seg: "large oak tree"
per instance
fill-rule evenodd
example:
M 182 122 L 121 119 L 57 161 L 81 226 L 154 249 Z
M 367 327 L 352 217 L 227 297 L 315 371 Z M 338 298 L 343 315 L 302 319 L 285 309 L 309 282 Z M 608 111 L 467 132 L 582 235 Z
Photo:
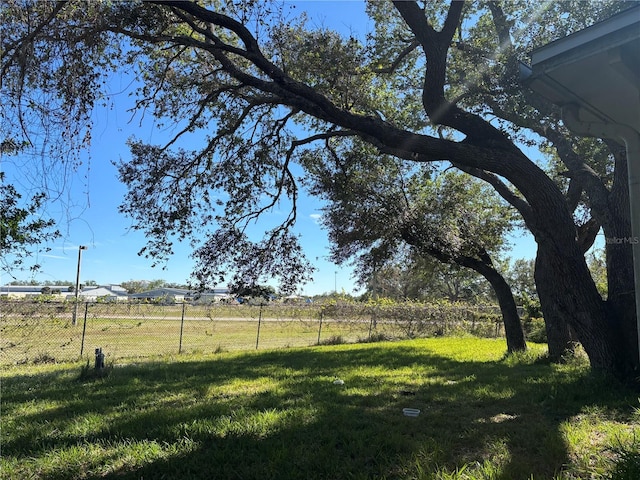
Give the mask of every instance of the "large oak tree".
M 461 170 L 490 184 L 519 214 L 537 242 L 536 282 L 550 337 L 550 348 L 563 348 L 570 327 L 584 347 L 593 367 L 620 376 L 632 376 L 638 365 L 630 247 L 607 247 L 608 299 L 601 298 L 583 256 L 591 232 L 601 225 L 607 236 L 628 237 L 630 229 L 625 157 L 618 145 L 606 145 L 607 176 L 600 175 L 589 154 L 563 126 L 555 109 L 518 83 L 518 63 L 530 49 L 588 25 L 625 7 L 624 2 L 480 2 L 371 2 L 367 8 L 376 28 L 366 39 L 346 38 L 324 28 L 310 28 L 277 5 L 261 2 L 185 2 L 179 1 L 117 2 L 32 2 L 12 0 L 3 2 L 2 95 L 13 137 L 33 142 L 35 131 L 57 132 L 62 136 L 46 135 L 52 153 L 86 142 L 91 110 L 103 96 L 105 74 L 116 69 L 134 73 L 140 85 L 136 109 L 155 115 L 163 125 L 171 125 L 176 136 L 161 146 L 131 140 L 131 160 L 120 165 L 120 174 L 130 192 L 122 208 L 150 238 L 145 253 L 157 257 L 171 253 L 170 235 L 197 239 L 206 234 L 205 243 L 194 245 L 202 279 L 218 278 L 230 265 L 239 266 L 238 275 L 244 282 L 262 274 L 280 276 L 289 287 L 305 278 L 307 266 L 290 228 L 295 220 L 298 183 L 292 168 L 301 147 L 325 148 L 327 137 L 335 142 L 354 136 L 396 159 L 425 163 L 447 160 Z M 291 202 L 290 215 L 254 243 L 246 233 L 247 226 L 261 214 L 285 201 Z M 544 146 L 555 153 L 562 164 L 565 181 L 560 181 L 523 149 L 523 142 Z M 578 204 L 588 211 L 588 221 L 575 223 Z M 190 136 L 199 142 L 194 146 L 184 139 Z

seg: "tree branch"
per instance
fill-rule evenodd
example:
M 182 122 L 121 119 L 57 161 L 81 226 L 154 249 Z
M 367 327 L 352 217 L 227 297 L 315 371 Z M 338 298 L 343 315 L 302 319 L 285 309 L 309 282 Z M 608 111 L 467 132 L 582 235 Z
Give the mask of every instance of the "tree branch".
M 2 68 L 0 71 L 0 88 L 2 85 L 2 79 L 6 74 L 8 69 L 17 60 L 21 67 L 21 77 L 24 78 L 24 68 L 26 64 L 24 59 L 19 59 L 18 56 L 24 53 L 24 49 L 32 44 L 33 40 L 51 23 L 68 2 L 65 0 L 58 0 L 52 10 L 43 22 L 42 22 L 25 37 L 21 37 L 18 41 L 3 47 L 3 52 L 2 59 L 3 63 Z M 14 52 L 9 55 L 7 54 L 12 51 Z
M 588 221 L 581 225 L 577 227 L 577 243 L 582 252 L 585 253 L 591 248 L 594 243 L 601 226 L 600 222 L 596 219 L 592 217 Z
M 417 39 L 413 39 L 409 45 L 403 49 L 393 61 L 389 67 L 384 68 L 374 69 L 373 72 L 382 74 L 386 74 L 393 73 L 396 69 L 408 55 L 412 52 L 420 45 Z
M 519 211 L 526 222 L 532 220 L 532 210 L 527 201 L 517 195 L 503 182 L 494 174 L 478 168 L 471 168 L 464 165 L 453 163 L 455 167 L 465 172 L 490 184 L 502 198 Z

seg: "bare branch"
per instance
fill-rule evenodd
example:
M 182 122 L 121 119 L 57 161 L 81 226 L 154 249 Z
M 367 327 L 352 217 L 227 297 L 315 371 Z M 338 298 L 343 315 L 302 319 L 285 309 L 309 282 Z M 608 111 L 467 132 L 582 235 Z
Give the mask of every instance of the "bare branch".
M 417 48 L 421 44 L 414 38 L 408 46 L 403 49 L 393 61 L 390 66 L 372 70 L 376 73 L 385 74 L 393 73 L 407 56 Z

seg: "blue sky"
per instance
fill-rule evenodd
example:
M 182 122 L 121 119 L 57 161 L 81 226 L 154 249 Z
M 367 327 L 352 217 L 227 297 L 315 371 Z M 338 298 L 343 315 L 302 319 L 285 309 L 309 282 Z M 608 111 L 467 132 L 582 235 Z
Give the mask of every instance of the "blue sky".
M 186 283 L 193 267 L 188 244 L 176 244 L 175 253 L 163 267 L 151 268 L 152 261 L 136 254 L 146 243 L 142 233 L 131 230 L 131 221 L 117 212 L 127 190 L 117 179 L 117 172 L 111 161 L 127 160 L 130 155 L 125 141 L 133 135 L 143 141 L 160 143 L 166 134 L 155 128 L 152 120 L 148 115 L 141 123 L 139 115 L 132 120 L 127 110 L 133 102 L 125 93 L 113 96 L 114 108 L 97 107 L 93 116 L 94 124 L 91 147 L 72 182 L 66 186 L 68 201 L 87 207 L 82 209 L 58 210 L 52 209 L 49 213 L 59 221 L 64 238 L 52 245 L 52 250 L 38 256 L 37 261 L 41 266 L 41 272 L 34 277 L 38 281 L 75 280 L 79 245 L 88 246 L 82 257 L 81 283 L 91 279 L 101 284 L 118 283 L 129 280 L 144 280 L 163 279 L 169 282 Z M 313 282 L 301 288 L 300 293 L 313 295 L 331 292 L 335 289 L 353 294 L 355 290 L 351 268 L 336 266 L 327 260 L 328 252 L 327 234 L 318 225 L 321 205 L 316 199 L 303 197 L 299 204 L 297 229 L 308 257 L 317 268 Z M 297 1 L 295 12 L 307 10 L 313 24 L 329 26 L 349 34 L 363 36 L 371 26 L 365 15 L 363 1 L 330 1 Z M 535 253 L 535 244 L 528 233 L 513 239 L 512 258 L 532 258 Z M 111 79 L 110 89 L 113 93 L 126 91 L 131 82 L 124 74 Z M 5 158 L 2 167 L 8 176 L 14 173 L 15 165 Z M 26 280 L 32 277 L 28 274 L 16 274 L 17 279 Z M 7 283 L 13 279 L 3 273 L 0 283 Z M 70 211 L 73 220 L 65 218 Z

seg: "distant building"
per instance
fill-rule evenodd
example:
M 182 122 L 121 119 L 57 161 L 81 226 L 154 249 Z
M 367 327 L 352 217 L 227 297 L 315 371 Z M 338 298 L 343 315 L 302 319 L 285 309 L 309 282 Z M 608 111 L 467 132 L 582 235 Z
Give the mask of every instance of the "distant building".
M 70 285 L 53 286 L 49 285 L 4 285 L 0 287 L 0 296 L 5 296 L 9 298 L 15 298 L 15 299 L 36 297 L 43 294 L 43 291 L 47 292 L 51 295 L 59 295 L 68 294 L 69 292 L 73 292 L 74 286 Z M 66 298 L 61 296 L 61 299 Z
M 51 295 L 57 300 L 63 301 L 75 300 L 74 285 L 5 285 L 0 287 L 0 295 L 12 299 L 36 298 L 44 294 Z M 105 285 L 103 286 L 87 286 L 81 289 L 78 293 L 79 299 L 84 302 L 94 302 L 100 299 L 108 301 L 125 301 L 129 299 L 126 290 L 118 285 Z
M 190 294 L 190 290 L 174 288 L 163 288 L 165 287 L 128 295 L 131 300 L 148 301 L 171 303 L 183 303 Z
M 282 303 L 289 304 L 311 303 L 313 301 L 308 297 L 306 297 L 298 295 L 292 294 L 293 295 L 286 296 L 281 298 Z
M 201 292 L 190 292 L 189 300 L 195 303 L 220 303 L 218 302 L 227 303 L 235 300 L 235 298 L 229 293 L 229 289 L 225 288 L 215 288 Z
M 181 303 L 185 302 L 206 303 L 230 302 L 235 300 L 227 288 L 217 288 L 201 292 L 185 289 L 163 287 L 139 293 L 129 295 L 124 287 L 117 285 L 104 285 L 100 286 L 86 286 L 78 292 L 79 301 L 84 302 L 109 301 L 113 302 L 130 301 L 145 301 L 163 303 Z M 5 297 L 13 299 L 36 298 L 46 292 L 61 301 L 74 301 L 76 297 L 73 285 L 54 286 L 38 285 L 6 285 L 0 287 L 0 297 Z
M 129 297 L 125 288 L 118 285 L 105 285 L 103 286 L 89 286 L 82 288 L 78 295 L 79 300 L 83 302 L 108 301 L 114 302 L 123 301 L 128 301 Z M 75 300 L 75 293 L 72 293 L 66 296 L 67 300 Z
M 213 303 L 231 300 L 233 297 L 229 294 L 229 290 L 225 288 L 212 289 L 201 292 L 185 289 L 163 287 L 147 291 L 129 295 L 130 300 L 138 300 L 159 302 L 168 303 L 181 303 L 185 302 L 204 303 Z

